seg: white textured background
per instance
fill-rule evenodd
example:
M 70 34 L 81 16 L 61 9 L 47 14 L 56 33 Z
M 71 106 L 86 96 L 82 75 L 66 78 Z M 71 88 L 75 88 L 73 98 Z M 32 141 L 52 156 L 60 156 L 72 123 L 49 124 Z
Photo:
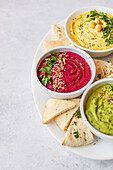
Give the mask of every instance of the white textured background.
M 57 143 L 57 142 L 50 134 L 46 128 L 42 124 L 36 109 L 34 103 L 31 90 L 31 68 L 34 54 L 41 40 L 46 33 L 50 29 L 50 25 L 57 23 L 64 19 L 71 12 L 77 8 L 92 5 L 100 5 L 113 8 L 113 0 L 53 0 L 0 0 L 0 170 L 69 170 L 113 170 L 113 160 L 107 161 L 96 161 L 83 158 L 76 155 L 65 149 Z

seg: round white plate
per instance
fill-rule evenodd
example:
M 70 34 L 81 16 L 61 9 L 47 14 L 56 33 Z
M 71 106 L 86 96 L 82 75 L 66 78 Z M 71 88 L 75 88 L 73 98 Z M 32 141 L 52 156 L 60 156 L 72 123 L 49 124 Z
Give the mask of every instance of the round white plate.
M 101 160 L 106 160 L 113 159 L 113 143 L 111 142 L 105 141 L 96 137 L 94 143 L 87 146 L 77 147 L 71 147 L 61 146 L 68 149 L 78 155 L 92 159 Z M 52 35 L 50 30 L 45 36 L 40 44 L 37 49 L 34 59 L 32 67 L 31 81 L 32 85 L 32 91 L 35 104 L 38 112 L 40 116 L 41 119 L 44 108 L 46 102 L 50 97 L 38 87 L 35 77 L 35 69 L 34 67 L 36 63 L 38 56 L 40 56 L 45 51 L 43 47 L 43 42 L 44 40 L 48 40 L 52 39 Z M 52 122 L 43 126 L 46 126 L 51 133 L 57 140 L 59 143 L 60 145 L 65 135 L 65 132 L 64 132 L 59 128 L 55 122 L 56 121 L 52 121 Z M 111 55 L 100 59 L 102 59 L 107 61 L 110 60 L 113 56 L 113 54 L 111 54 Z M 64 26 L 64 22 L 66 21 L 63 21 L 58 24 L 60 26 Z

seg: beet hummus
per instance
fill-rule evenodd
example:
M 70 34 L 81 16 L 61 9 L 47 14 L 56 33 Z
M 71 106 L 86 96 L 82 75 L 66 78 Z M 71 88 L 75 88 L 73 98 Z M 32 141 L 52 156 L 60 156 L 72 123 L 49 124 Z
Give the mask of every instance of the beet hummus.
M 54 51 L 49 53 L 51 54 L 48 56 L 42 61 L 37 69 L 37 75 L 42 84 L 49 89 L 56 92 L 64 93 L 73 92 L 78 90 L 85 86 L 90 80 L 92 75 L 91 70 L 86 60 L 76 53 L 68 51 L 62 52 L 58 52 Z

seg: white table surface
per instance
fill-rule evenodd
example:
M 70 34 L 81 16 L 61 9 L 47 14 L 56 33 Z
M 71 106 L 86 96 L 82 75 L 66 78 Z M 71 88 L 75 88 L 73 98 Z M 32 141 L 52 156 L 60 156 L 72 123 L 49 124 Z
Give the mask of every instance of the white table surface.
M 100 5 L 113 8 L 113 0 L 94 0 L 96 1 L 88 0 L 84 1 L 84 0 L 36 0 L 0 0 L 0 170 L 69 170 L 113 170 L 113 160 L 105 161 L 98 161 L 86 159 L 76 155 L 67 150 L 60 145 L 51 135 L 48 131 L 45 126 L 43 126 L 38 114 L 33 100 L 31 88 L 31 70 L 33 58 L 38 45 L 43 37 L 50 28 L 51 24 L 55 24 L 66 18 L 68 14 L 77 8 L 93 5 Z

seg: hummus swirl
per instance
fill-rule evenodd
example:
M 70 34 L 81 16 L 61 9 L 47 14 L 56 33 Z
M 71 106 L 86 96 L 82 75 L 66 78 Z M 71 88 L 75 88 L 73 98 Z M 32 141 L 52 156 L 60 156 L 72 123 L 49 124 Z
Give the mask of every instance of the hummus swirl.
M 51 70 L 52 74 L 50 80 L 50 81 L 47 86 L 47 88 L 53 91 L 59 92 L 62 93 L 72 92 L 80 89 L 83 87 L 90 81 L 91 77 L 91 70 L 88 64 L 85 60 L 84 58 L 83 58 L 79 55 L 73 52 L 68 51 L 66 52 L 60 52 L 60 55 L 56 56 L 62 60 L 58 60 Z M 39 67 L 39 70 L 44 66 L 47 64 L 43 60 Z M 42 71 L 38 72 L 38 75 L 43 74 L 40 72 Z M 42 80 L 39 77 L 40 81 Z M 49 56 L 46 58 L 50 57 L 52 56 Z
M 86 103 L 86 105 L 85 112 L 89 122 L 90 122 L 92 126 L 101 132 L 106 134 L 111 135 L 113 136 L 113 85 L 107 84 L 105 84 L 96 89 L 89 97 Z
M 106 46 L 106 39 L 109 37 L 103 38 L 102 39 L 103 33 L 103 31 L 99 31 L 99 32 L 95 29 L 91 28 L 89 25 L 90 23 L 86 21 L 87 19 L 87 15 L 91 14 L 88 12 L 86 13 L 85 13 L 76 17 L 76 18 L 72 20 L 69 26 L 69 33 L 72 40 L 79 45 L 85 48 L 95 50 L 105 50 L 111 48 L 113 48 L 113 44 L 111 44 L 108 46 Z M 103 20 L 101 20 L 102 29 L 104 29 L 106 26 L 106 22 Z M 108 15 L 106 16 L 113 17 L 109 15 Z

